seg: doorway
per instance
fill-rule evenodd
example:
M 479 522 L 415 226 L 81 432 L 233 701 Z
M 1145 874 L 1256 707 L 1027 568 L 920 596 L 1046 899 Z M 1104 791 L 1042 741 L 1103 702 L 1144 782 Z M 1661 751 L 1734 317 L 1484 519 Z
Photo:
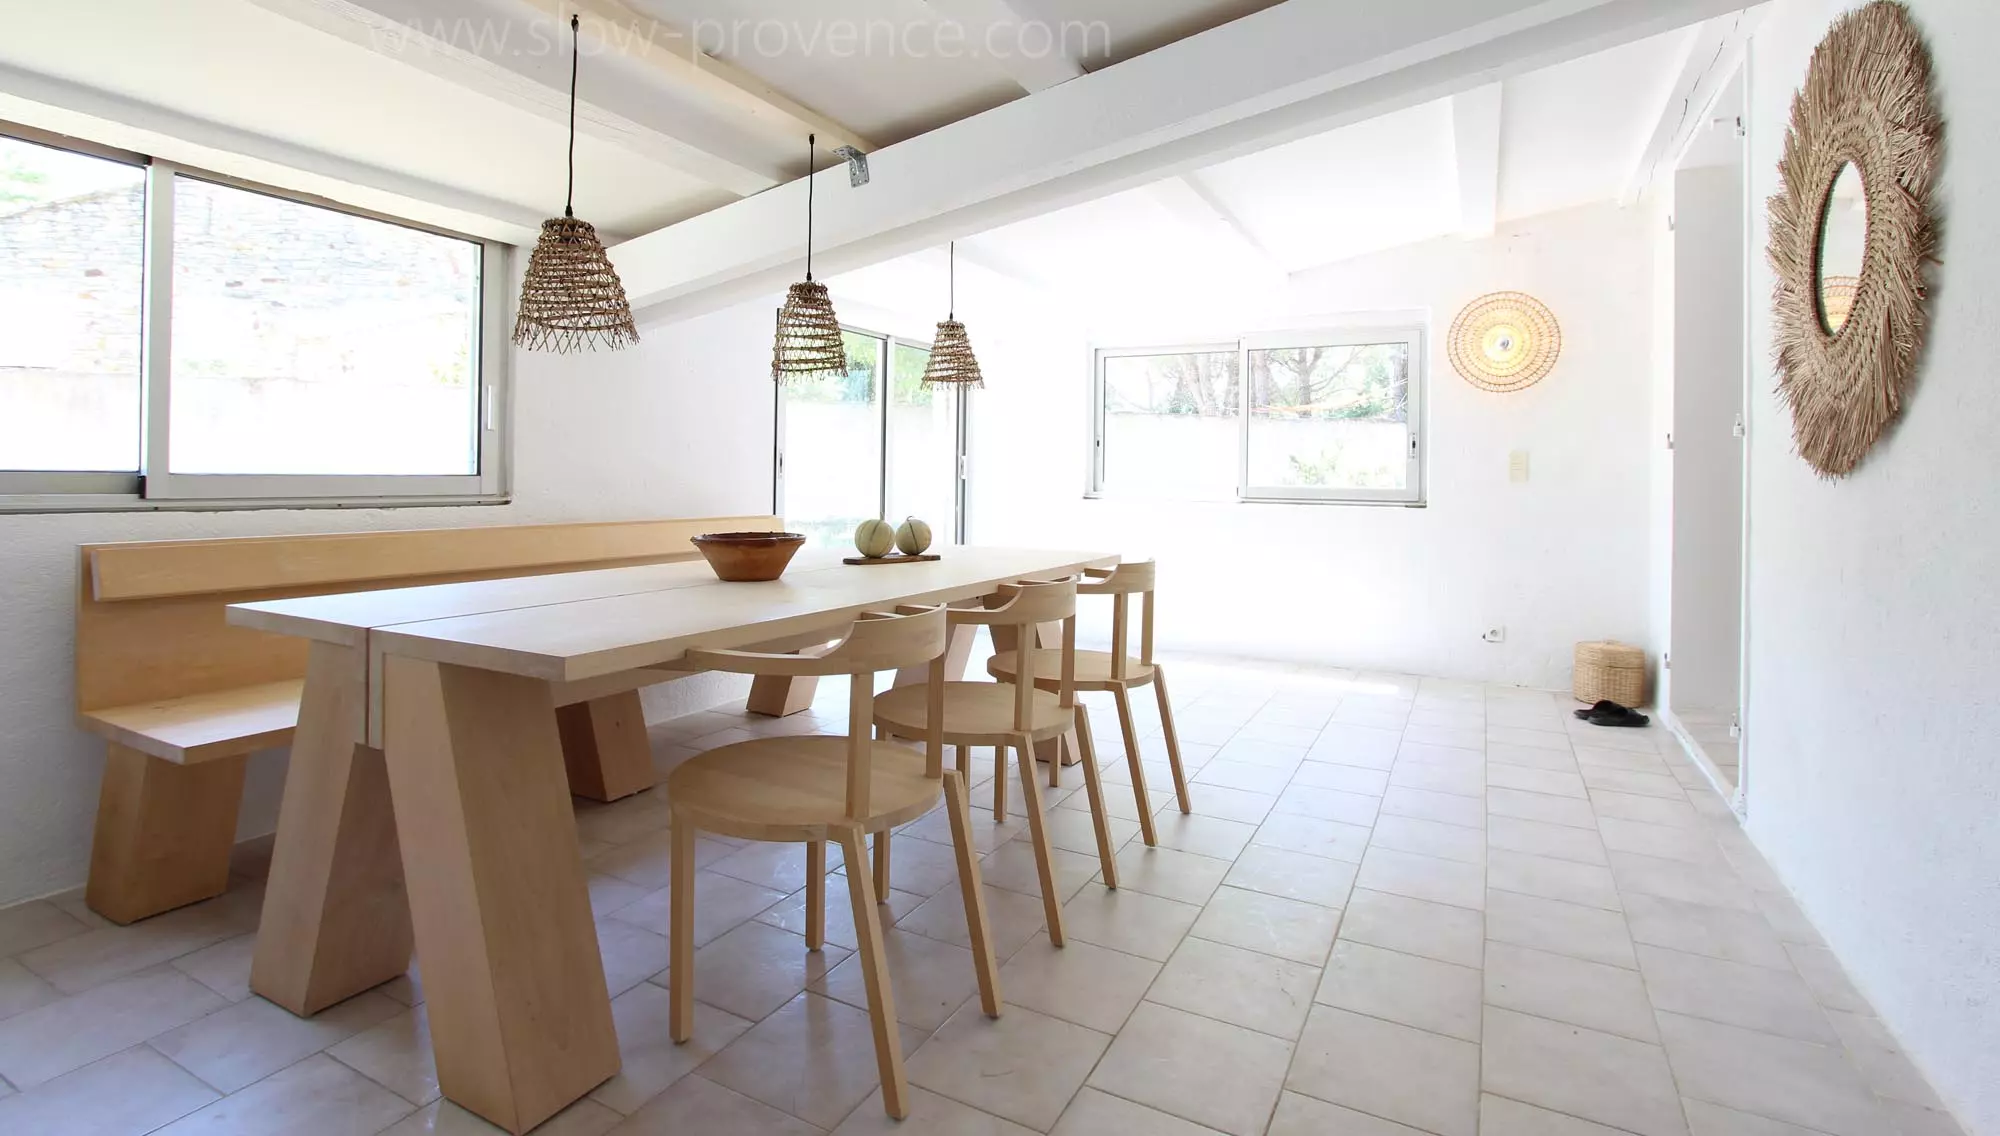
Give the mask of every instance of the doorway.
M 847 549 L 860 522 L 878 517 L 896 523 L 909 516 L 928 520 L 939 543 L 964 542 L 968 395 L 959 386 L 927 386 L 921 381 L 930 357 L 930 344 L 846 327 L 842 332 L 849 370 L 780 384 L 775 397 L 774 510 L 791 530 L 806 534 L 812 547 Z
M 1740 730 L 1743 611 L 1746 277 L 1745 133 L 1742 116 L 1741 74 L 1722 91 L 1674 174 L 1673 231 L 1674 285 L 1671 618 L 1666 704 L 1676 730 L 1731 796 L 1740 784 Z

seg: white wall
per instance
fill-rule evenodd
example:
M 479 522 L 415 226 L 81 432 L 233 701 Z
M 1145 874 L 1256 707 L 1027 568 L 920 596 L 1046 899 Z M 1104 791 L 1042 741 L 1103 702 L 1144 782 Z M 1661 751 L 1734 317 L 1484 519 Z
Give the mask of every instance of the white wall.
M 1738 164 L 1680 170 L 1674 176 L 1674 291 L 1671 626 L 1669 645 L 1674 667 L 1666 674 L 1670 704 L 1676 709 L 1731 713 L 1739 708 L 1741 621 L 1743 443 L 1733 433 L 1743 402 L 1744 245 L 1742 172 Z
M 769 352 L 774 299 L 763 299 L 682 324 L 648 328 L 636 350 L 575 356 L 515 354 L 513 505 L 425 509 L 61 514 L 0 516 L 0 784 L 0 905 L 78 885 L 85 877 L 104 747 L 73 724 L 73 627 L 77 545 L 96 542 L 373 529 L 759 513 L 770 509 L 771 399 Z M 283 754 L 256 758 L 238 832 L 246 837 L 271 830 L 282 784 Z M 654 689 L 648 711 L 656 717 L 713 703 L 734 689 L 726 680 L 701 679 Z
M 1750 647 L 1745 764 L 1750 832 L 1870 999 L 1974 1136 L 2000 1135 L 2000 700 L 1994 682 L 2000 663 L 2000 482 L 1992 457 L 2000 426 L 1999 356 L 2000 221 L 1987 192 L 2000 178 L 2000 77 L 1990 47 L 2000 36 L 2000 9 L 1989 0 L 1910 0 L 1932 52 L 1946 130 L 1941 263 L 1933 267 L 1932 330 L 1923 369 L 1897 427 L 1847 480 L 1822 482 L 1793 454 L 1789 417 L 1774 397 L 1769 310 L 1771 275 L 1759 257 L 1752 277 L 1752 360 Z M 1773 194 L 1788 107 L 1815 44 L 1844 4 L 1831 0 L 1780 0 L 1753 41 L 1751 200 Z M 1768 229 L 1758 209 L 1752 248 L 1764 248 Z
M 1481 241 L 1441 240 L 1374 255 L 1294 278 L 1293 311 L 1269 313 L 1271 327 L 1312 327 L 1369 313 L 1422 311 L 1429 325 L 1428 508 L 1082 500 L 1088 448 L 1091 340 L 1107 345 L 1231 338 L 1248 327 L 1120 326 L 1087 332 L 1049 316 L 1037 327 L 989 316 L 976 325 L 989 386 L 975 403 L 973 537 L 981 542 L 1103 547 L 1161 560 L 1161 642 L 1172 647 L 1559 687 L 1567 685 L 1574 642 L 1588 637 L 1649 641 L 1651 252 L 1646 213 L 1605 204 L 1521 221 Z M 1527 290 L 1547 302 L 1563 325 L 1564 353 L 1552 376 L 1527 391 L 1505 395 L 1479 392 L 1453 373 L 1443 351 L 1450 320 L 1465 302 L 1499 288 Z M 1509 482 L 1509 451 L 1530 451 L 1531 481 Z M 1480 634 L 1493 624 L 1507 627 L 1505 644 L 1485 644 Z

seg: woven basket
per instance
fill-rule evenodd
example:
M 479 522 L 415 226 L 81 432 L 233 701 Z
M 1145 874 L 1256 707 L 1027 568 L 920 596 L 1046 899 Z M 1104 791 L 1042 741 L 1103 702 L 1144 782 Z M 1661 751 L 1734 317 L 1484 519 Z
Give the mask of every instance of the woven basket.
M 1628 707 L 1643 706 L 1646 702 L 1646 657 L 1643 648 L 1613 641 L 1584 641 L 1575 645 L 1573 691 L 1576 701 L 1587 703 L 1609 700 Z

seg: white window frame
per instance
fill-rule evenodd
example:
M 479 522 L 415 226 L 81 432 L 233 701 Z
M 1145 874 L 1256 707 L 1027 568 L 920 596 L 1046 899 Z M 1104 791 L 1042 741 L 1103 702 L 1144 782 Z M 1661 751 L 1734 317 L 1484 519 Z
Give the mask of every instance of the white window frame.
M 1139 356 L 1236 353 L 1239 378 L 1236 410 L 1239 428 L 1237 481 L 1233 499 L 1240 503 L 1425 506 L 1424 460 L 1428 366 L 1425 350 L 1428 329 L 1422 322 L 1398 322 L 1375 326 L 1350 325 L 1250 334 L 1231 341 L 1102 347 L 1092 350 L 1091 441 L 1085 497 L 1093 499 L 1116 498 L 1116 493 L 1106 493 L 1106 399 L 1105 364 L 1108 359 Z M 1304 347 L 1332 347 L 1403 342 L 1409 350 L 1408 469 L 1405 488 L 1389 489 L 1258 486 L 1250 483 L 1250 373 L 1247 359 L 1250 351 Z M 1227 501 L 1219 495 L 1195 499 L 1205 501 Z
M 893 473 L 889 441 L 890 384 L 893 380 L 894 352 L 900 346 L 931 353 L 935 348 L 931 341 L 889 334 L 843 323 L 842 332 L 883 342 L 882 385 L 877 410 L 878 516 L 887 517 L 889 487 Z M 963 544 L 967 539 L 969 504 L 971 387 L 960 387 L 956 416 L 957 474 L 954 496 L 953 542 Z M 786 462 L 786 417 L 782 383 L 774 383 L 773 515 L 785 518 Z
M 1425 328 L 1405 325 L 1385 327 L 1351 327 L 1247 336 L 1241 342 L 1242 439 L 1239 450 L 1239 499 L 1249 501 L 1285 501 L 1321 503 L 1414 505 L 1424 503 L 1422 447 L 1423 398 L 1426 373 L 1423 352 Z M 1339 347 L 1403 343 L 1409 352 L 1407 469 L 1404 488 L 1392 489 L 1261 486 L 1250 483 L 1250 426 L 1249 400 L 1251 385 L 1248 357 L 1250 351 L 1310 347 Z
M 431 506 L 496 504 L 508 501 L 511 415 L 506 413 L 512 370 L 507 318 L 511 310 L 512 248 L 506 244 L 363 209 L 299 191 L 263 184 L 0 121 L 0 135 L 72 152 L 143 166 L 146 170 L 141 331 L 141 454 L 139 471 L 0 471 L 0 513 L 125 510 Z M 481 283 L 478 373 L 478 472 L 467 475 L 279 475 L 171 473 L 170 449 L 173 205 L 177 175 L 472 243 L 480 248 Z

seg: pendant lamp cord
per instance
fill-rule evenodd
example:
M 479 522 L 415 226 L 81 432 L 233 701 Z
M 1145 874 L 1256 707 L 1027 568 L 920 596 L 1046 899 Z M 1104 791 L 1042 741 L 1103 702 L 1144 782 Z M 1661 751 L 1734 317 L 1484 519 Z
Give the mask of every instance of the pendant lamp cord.
M 949 243 L 948 250 L 948 319 L 955 320 L 955 241 Z
M 809 134 L 809 160 L 807 177 L 808 185 L 808 246 L 806 252 L 806 282 L 811 283 L 813 279 L 812 267 L 814 204 L 814 175 L 816 163 L 816 134 Z
M 572 76 L 570 88 L 568 168 L 566 191 L 565 218 L 573 218 L 573 202 L 576 134 L 577 76 L 579 53 L 580 17 L 573 13 L 571 22 L 572 30 Z

